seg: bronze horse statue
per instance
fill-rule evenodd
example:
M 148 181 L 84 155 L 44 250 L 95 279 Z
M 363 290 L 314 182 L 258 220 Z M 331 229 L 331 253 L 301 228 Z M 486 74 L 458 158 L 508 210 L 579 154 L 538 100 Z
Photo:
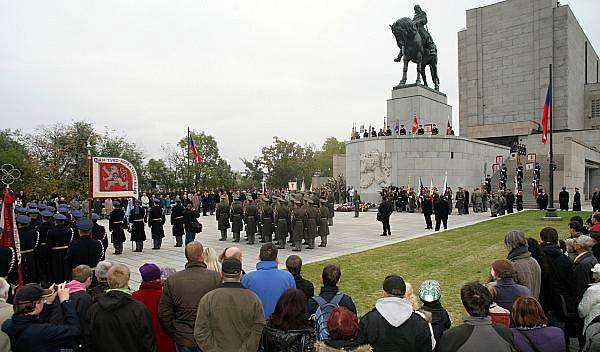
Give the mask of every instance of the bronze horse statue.
M 405 17 L 398 20 L 392 25 L 390 25 L 400 51 L 398 55 L 393 61 L 398 62 L 404 59 L 403 77 L 399 84 L 393 88 L 398 88 L 406 84 L 407 78 L 408 63 L 411 61 L 417 65 L 417 76 L 416 83 L 420 85 L 422 76 L 424 85 L 428 87 L 426 77 L 425 68 L 429 65 L 432 79 L 435 86 L 435 90 L 439 90 L 439 78 L 437 72 L 437 50 L 435 45 L 432 40 L 427 43 L 423 43 L 422 39 L 413 20 Z

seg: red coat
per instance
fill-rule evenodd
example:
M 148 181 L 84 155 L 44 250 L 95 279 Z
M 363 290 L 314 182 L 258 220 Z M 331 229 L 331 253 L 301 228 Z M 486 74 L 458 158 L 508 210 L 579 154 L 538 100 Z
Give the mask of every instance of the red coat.
M 138 291 L 133 292 L 132 296 L 144 304 L 148 310 L 152 319 L 152 324 L 156 339 L 157 352 L 175 352 L 176 349 L 174 341 L 170 338 L 160 324 L 158 319 L 157 312 L 160 298 L 162 291 L 162 283 L 158 281 L 151 282 L 142 282 Z

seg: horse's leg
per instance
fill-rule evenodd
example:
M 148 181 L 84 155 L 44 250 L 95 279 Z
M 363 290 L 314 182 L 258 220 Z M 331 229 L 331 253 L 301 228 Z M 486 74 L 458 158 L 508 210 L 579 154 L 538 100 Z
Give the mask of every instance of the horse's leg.
M 400 83 L 400 85 L 404 85 L 406 83 L 407 79 L 408 61 L 408 60 L 405 55 L 404 60 L 403 75 L 402 79 Z
M 436 88 L 434 89 L 439 91 L 439 78 L 437 70 L 437 66 L 434 62 L 430 67 L 432 79 Z
M 428 85 L 426 77 L 426 65 L 423 63 L 421 63 L 421 71 L 420 71 L 422 79 L 423 79 L 423 85 L 427 87 L 428 87 Z
M 416 62 L 417 66 L 417 76 L 416 83 L 419 84 L 421 83 L 421 67 L 422 63 L 421 60 L 419 60 Z

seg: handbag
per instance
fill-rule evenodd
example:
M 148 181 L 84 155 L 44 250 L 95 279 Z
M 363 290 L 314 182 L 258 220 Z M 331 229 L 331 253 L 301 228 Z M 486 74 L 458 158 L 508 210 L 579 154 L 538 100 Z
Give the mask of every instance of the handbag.
M 383 221 L 384 219 L 384 214 L 381 212 L 377 212 L 377 216 L 376 217 L 377 221 Z
M 198 233 L 202 232 L 203 227 L 202 224 L 196 221 L 190 224 L 190 231 L 194 233 Z

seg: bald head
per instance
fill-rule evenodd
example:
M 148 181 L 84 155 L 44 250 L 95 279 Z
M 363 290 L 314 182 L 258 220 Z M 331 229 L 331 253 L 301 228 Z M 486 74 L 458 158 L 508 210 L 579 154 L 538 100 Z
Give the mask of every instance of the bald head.
M 186 259 L 190 262 L 202 262 L 204 258 L 203 257 L 203 253 L 204 249 L 202 244 L 200 242 L 195 241 L 188 243 L 185 247 L 185 253 Z
M 242 252 L 240 248 L 236 247 L 228 247 L 224 253 L 224 259 L 233 258 L 237 259 L 241 261 L 242 261 Z

